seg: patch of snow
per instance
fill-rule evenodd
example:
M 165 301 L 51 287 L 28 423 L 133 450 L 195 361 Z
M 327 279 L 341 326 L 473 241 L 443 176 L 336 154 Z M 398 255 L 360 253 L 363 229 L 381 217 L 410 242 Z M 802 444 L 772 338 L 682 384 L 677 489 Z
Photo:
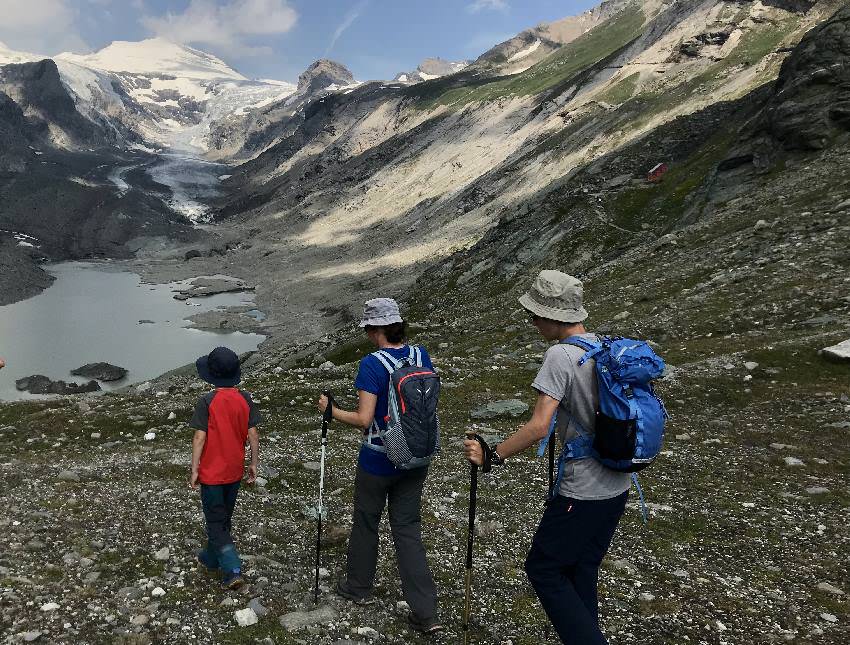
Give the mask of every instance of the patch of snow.
M 533 44 L 526 48 L 514 54 L 509 58 L 507 62 L 511 63 L 526 57 L 533 53 L 539 48 L 542 43 L 541 39 L 537 39 Z
M 399 76 L 398 79 L 400 82 L 408 82 L 408 76 L 405 74 L 403 74 Z
M 422 78 L 424 81 L 440 78 L 440 75 L 434 75 L 425 73 L 420 71 L 418 73 Z
M 222 174 L 224 175 L 219 175 L 218 178 L 221 181 L 223 181 L 233 176 L 230 174 Z
M 130 187 L 124 178 L 124 177 L 128 171 L 136 166 L 123 166 L 115 169 L 109 173 L 108 178 L 118 189 L 119 197 L 124 196 L 129 191 Z
M 33 248 L 36 246 L 33 244 L 28 242 L 20 241 L 19 240 L 18 245 L 20 247 L 24 247 Z

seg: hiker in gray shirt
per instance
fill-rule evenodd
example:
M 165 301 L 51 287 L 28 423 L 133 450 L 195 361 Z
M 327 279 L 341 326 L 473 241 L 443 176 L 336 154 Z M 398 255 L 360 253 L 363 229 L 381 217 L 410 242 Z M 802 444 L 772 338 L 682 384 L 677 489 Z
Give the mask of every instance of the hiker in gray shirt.
M 597 589 L 598 571 L 624 510 L 630 484 L 630 474 L 610 470 L 594 459 L 566 460 L 559 490 L 548 502 L 525 563 L 526 572 L 546 613 L 563 642 L 595 645 L 607 643 L 599 627 Z M 529 313 L 531 322 L 547 341 L 560 341 L 548 349 L 542 366 L 532 385 L 538 396 L 531 420 L 491 450 L 492 464 L 499 464 L 548 436 L 553 416 L 557 413 L 557 432 L 562 443 L 577 437 L 576 420 L 588 433 L 593 431 L 598 403 L 598 390 L 594 361 L 590 360 L 579 367 L 579 359 L 586 353 L 580 348 L 559 342 L 576 335 L 596 342 L 596 336 L 587 332 L 583 323 L 587 316 L 583 303 L 583 284 L 575 278 L 557 271 L 547 270 L 541 272 L 528 292 L 520 298 L 520 303 Z M 477 440 L 464 441 L 464 454 L 474 464 L 484 464 L 484 448 Z

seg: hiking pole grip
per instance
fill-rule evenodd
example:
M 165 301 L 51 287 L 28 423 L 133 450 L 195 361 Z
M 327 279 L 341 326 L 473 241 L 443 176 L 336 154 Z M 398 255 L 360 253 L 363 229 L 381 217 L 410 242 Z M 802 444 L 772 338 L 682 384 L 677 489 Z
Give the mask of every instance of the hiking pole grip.
M 328 398 L 328 404 L 323 414 L 323 437 L 327 432 L 327 428 L 330 423 L 333 419 L 333 408 L 335 404 L 334 398 L 332 394 L 329 390 L 323 390 L 322 394 Z

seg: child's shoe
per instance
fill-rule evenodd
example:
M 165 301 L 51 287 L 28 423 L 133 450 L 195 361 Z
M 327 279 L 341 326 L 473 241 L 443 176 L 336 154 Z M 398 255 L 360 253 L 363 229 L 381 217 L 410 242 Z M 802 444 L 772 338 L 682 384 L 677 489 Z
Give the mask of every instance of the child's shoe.
M 234 569 L 234 570 L 225 572 L 222 579 L 222 587 L 226 589 L 233 590 L 237 589 L 244 585 L 245 581 L 241 574 L 241 569 Z

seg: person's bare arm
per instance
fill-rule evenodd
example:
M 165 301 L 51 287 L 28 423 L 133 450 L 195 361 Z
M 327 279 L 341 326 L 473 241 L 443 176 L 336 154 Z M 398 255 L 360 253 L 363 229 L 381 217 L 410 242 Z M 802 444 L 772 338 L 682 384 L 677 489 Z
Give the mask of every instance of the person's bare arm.
M 348 411 L 333 405 L 333 418 L 344 423 L 360 428 L 366 428 L 370 426 L 374 417 L 377 400 L 377 395 L 362 390 L 358 390 L 358 409 L 355 411 Z M 328 400 L 325 395 L 321 395 L 318 403 L 318 407 L 321 412 L 324 412 L 328 404 Z
M 206 432 L 200 430 L 196 430 L 193 437 L 192 448 L 192 460 L 190 486 L 193 489 L 197 489 L 198 483 L 199 462 L 205 445 L 207 434 Z
M 250 427 L 248 431 L 248 438 L 251 454 L 251 458 L 248 470 L 247 484 L 251 484 L 255 483 L 257 476 L 257 472 L 259 461 L 259 434 L 256 427 Z
M 506 459 L 523 451 L 530 447 L 547 436 L 551 424 L 551 420 L 557 409 L 559 401 L 545 394 L 539 393 L 531 419 L 499 445 L 498 453 L 501 458 Z M 466 439 L 464 443 L 464 452 L 467 459 L 480 466 L 483 462 L 483 453 L 480 444 L 475 440 Z

